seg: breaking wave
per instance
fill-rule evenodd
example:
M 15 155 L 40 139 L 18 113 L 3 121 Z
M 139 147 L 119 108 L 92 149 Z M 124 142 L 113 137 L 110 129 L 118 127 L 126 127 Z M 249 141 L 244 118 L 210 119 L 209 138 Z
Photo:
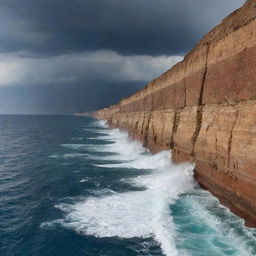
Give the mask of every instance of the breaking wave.
M 56 208 L 63 211 L 65 217 L 54 221 L 43 223 L 42 227 L 47 228 L 58 225 L 74 230 L 78 233 L 98 237 L 118 237 L 122 239 L 141 238 L 154 238 L 159 244 L 164 254 L 168 256 L 189 255 L 203 256 L 208 255 L 227 255 L 244 256 L 255 255 L 250 246 L 253 241 L 254 235 L 249 229 L 245 228 L 241 219 L 231 213 L 224 207 L 210 193 L 197 188 L 193 178 L 194 163 L 173 164 L 170 159 L 172 153 L 166 150 L 152 156 L 139 142 L 133 141 L 129 138 L 128 134 L 117 129 L 108 130 L 105 122 L 99 121 L 94 123 L 92 127 L 99 127 L 92 131 L 100 135 L 94 138 L 98 140 L 111 141 L 111 144 L 63 144 L 62 146 L 74 150 L 87 150 L 89 159 L 100 160 L 101 164 L 93 162 L 96 167 L 106 169 L 130 169 L 138 171 L 138 176 L 131 178 L 123 178 L 122 181 L 133 187 L 133 191 L 119 192 L 106 188 L 90 191 L 90 196 L 82 198 L 73 198 L 72 202 L 56 204 Z M 79 183 L 86 183 L 87 179 L 82 179 Z M 224 217 L 226 223 L 221 223 Z M 243 233 L 244 241 L 240 233 Z
M 100 160 L 124 161 L 123 163 L 109 164 L 103 164 L 102 167 L 113 168 L 123 168 L 148 169 L 148 174 L 129 179 L 123 180 L 122 181 L 141 188 L 140 191 L 131 191 L 122 193 L 106 194 L 101 194 L 100 196 L 87 198 L 77 201 L 75 198 L 73 203 L 70 204 L 62 203 L 55 206 L 62 210 L 66 214 L 64 219 L 44 224 L 44 226 L 57 224 L 61 224 L 69 228 L 76 230 L 77 232 L 98 237 L 113 237 L 128 238 L 139 237 L 143 238 L 154 237 L 159 243 L 164 253 L 169 256 L 179 255 L 175 245 L 175 226 L 171 217 L 170 206 L 182 194 L 192 190 L 194 185 L 193 176 L 194 165 L 190 163 L 175 165 L 170 162 L 170 151 L 165 151 L 155 155 L 152 155 L 138 142 L 131 140 L 126 132 L 121 132 L 117 129 L 111 130 L 104 130 L 104 139 L 114 141 L 114 143 L 106 145 L 63 144 L 63 146 L 73 149 L 87 149 L 99 152 L 114 154 L 109 156 L 99 157 Z

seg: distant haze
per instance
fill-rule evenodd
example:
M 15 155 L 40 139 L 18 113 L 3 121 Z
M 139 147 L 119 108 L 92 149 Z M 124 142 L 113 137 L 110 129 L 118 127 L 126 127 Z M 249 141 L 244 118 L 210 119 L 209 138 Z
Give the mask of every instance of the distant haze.
M 165 71 L 180 60 L 200 40 L 203 35 L 220 22 L 228 14 L 242 5 L 245 0 L 107 0 L 46 0 L 42 1 L 36 0 L 0 0 L 0 7 L 0 114 L 12 114 L 16 113 L 27 114 L 66 114 L 94 110 L 112 104 L 117 103 L 120 98 L 127 96 L 148 83 L 152 79 Z

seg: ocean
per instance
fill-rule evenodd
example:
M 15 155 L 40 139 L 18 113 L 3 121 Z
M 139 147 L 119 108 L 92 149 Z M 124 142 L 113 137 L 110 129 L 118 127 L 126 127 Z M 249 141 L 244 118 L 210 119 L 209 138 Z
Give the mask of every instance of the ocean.
M 131 140 L 126 132 L 115 129 L 110 129 L 104 121 L 97 121 L 92 118 L 73 116 L 0 116 L 0 256 L 160 256 L 223 256 L 227 255 L 238 256 L 256 255 L 256 230 L 245 227 L 243 220 L 233 214 L 208 192 L 201 189 L 193 178 L 193 163 L 186 163 L 176 165 L 170 162 L 171 152 L 166 151 L 153 155 L 137 141 Z

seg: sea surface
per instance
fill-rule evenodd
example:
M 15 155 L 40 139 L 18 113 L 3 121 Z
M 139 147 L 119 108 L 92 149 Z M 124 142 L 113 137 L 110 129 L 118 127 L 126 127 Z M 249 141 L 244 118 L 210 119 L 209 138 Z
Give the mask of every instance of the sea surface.
M 193 164 L 189 163 L 175 165 L 170 162 L 171 153 L 167 151 L 152 155 L 139 143 L 129 139 L 128 134 L 117 129 L 110 130 L 104 121 L 97 121 L 91 118 L 68 116 L 0 116 L 0 256 L 149 256 L 157 255 L 176 256 L 180 255 L 201 256 L 256 256 L 256 231 L 245 227 L 242 219 L 234 215 L 208 192 L 200 189 L 193 179 Z

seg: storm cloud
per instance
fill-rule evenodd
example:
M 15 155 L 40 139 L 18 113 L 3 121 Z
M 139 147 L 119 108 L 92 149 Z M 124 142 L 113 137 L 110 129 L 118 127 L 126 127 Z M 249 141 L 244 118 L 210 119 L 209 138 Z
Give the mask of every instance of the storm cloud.
M 1 26 L 0 43 L 2 51 L 27 51 L 36 54 L 59 54 L 71 51 L 88 51 L 102 49 L 109 49 L 121 54 L 130 55 L 138 54 L 157 55 L 183 54 L 191 48 L 205 32 L 216 24 L 229 12 L 241 4 L 242 0 L 125 0 L 46 0 L 42 1 L 36 0 L 1 0 L 0 6 L 1 20 Z
M 145 55 L 135 56 L 124 56 L 112 51 L 98 51 L 94 52 L 89 52 L 68 54 L 64 54 L 59 56 L 35 58 L 27 57 L 21 57 L 11 54 L 0 54 L 0 87 L 15 84 L 37 85 L 52 84 L 74 84 L 83 82 L 86 83 L 105 82 L 103 81 L 112 82 L 141 81 L 147 81 L 158 75 L 163 69 L 168 69 L 169 65 L 173 65 L 183 58 L 179 56 L 149 56 Z
M 17 112 L 28 113 L 36 111 L 42 113 L 69 113 L 94 109 L 117 102 L 121 97 L 125 96 L 144 85 L 153 78 L 159 75 L 181 59 L 184 54 L 189 51 L 204 34 L 217 24 L 229 13 L 243 4 L 244 0 L 76 0 L 0 0 L 0 113 L 13 113 Z

